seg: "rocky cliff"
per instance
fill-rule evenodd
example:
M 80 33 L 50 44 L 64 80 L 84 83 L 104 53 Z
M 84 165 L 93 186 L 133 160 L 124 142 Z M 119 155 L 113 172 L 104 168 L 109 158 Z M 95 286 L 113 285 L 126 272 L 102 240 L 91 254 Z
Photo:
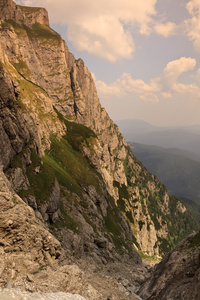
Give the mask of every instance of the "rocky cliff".
M 155 266 L 150 278 L 143 285 L 140 290 L 139 295 L 144 299 L 157 299 L 162 300 L 177 299 L 192 300 L 199 299 L 200 287 L 200 283 L 199 279 L 200 275 L 200 259 L 199 255 L 200 251 L 200 232 L 191 235 L 185 239 L 172 251 L 166 255 L 162 262 Z
M 14 188 L 22 198 L 41 214 L 43 219 L 53 223 L 61 217 L 60 206 L 66 199 L 74 197 L 74 187 L 69 190 L 73 176 L 77 177 L 75 170 L 64 161 L 73 157 L 77 160 L 76 155 L 81 155 L 81 159 L 86 158 L 77 169 L 79 173 L 82 167 L 83 179 L 77 178 L 75 180 L 84 195 L 81 203 L 89 201 L 83 209 L 88 217 L 83 221 L 91 227 L 89 214 L 97 214 L 101 224 L 98 236 L 102 230 L 108 211 L 114 204 L 109 204 L 109 197 L 113 198 L 116 206 L 122 213 L 121 217 L 129 241 L 134 234 L 134 243 L 137 248 L 150 255 L 162 255 L 177 241 L 172 229 L 173 225 L 170 220 L 172 208 L 177 210 L 179 219 L 189 218 L 180 201 L 170 200 L 166 190 L 154 176 L 150 174 L 132 154 L 118 128 L 109 117 L 99 101 L 93 78 L 81 59 L 76 60 L 61 37 L 49 27 L 47 14 L 44 9 L 18 6 L 12 1 L 1 1 L 1 47 L 0 51 L 1 65 L 2 97 L 1 121 L 2 131 L 1 159 L 5 171 Z M 50 188 L 39 195 L 38 180 L 44 180 L 46 168 L 51 169 L 48 184 L 42 183 Z M 68 200 L 65 209 L 74 212 L 73 218 L 79 224 L 83 216 L 83 211 L 81 218 L 73 205 Z M 65 182 L 58 170 L 61 165 L 72 178 L 65 178 Z M 86 166 L 93 175 L 88 177 L 88 183 L 84 182 Z M 195 227 L 194 223 L 185 229 L 187 233 Z M 63 158 L 57 155 L 58 151 L 65 154 Z M 91 232 L 88 228 L 85 232 Z M 69 146 L 73 148 L 73 153 Z M 86 207 L 90 207 L 91 212 Z
M 0 149 L 0 159 L 3 170 L 2 179 L 8 180 L 12 190 L 22 199 L 36 219 L 60 241 L 63 251 L 63 256 L 70 256 L 81 259 L 90 257 L 96 264 L 106 264 L 111 262 L 132 260 L 137 266 L 142 262 L 136 250 L 150 256 L 161 256 L 167 252 L 181 239 L 198 227 L 179 199 L 175 197 L 169 197 L 165 188 L 154 175 L 150 174 L 134 156 L 123 137 L 100 103 L 93 78 L 81 59 L 76 60 L 59 34 L 52 30 L 49 26 L 47 13 L 45 9 L 18 6 L 12 1 L 0 0 L 0 133 L 1 140 Z M 8 253 L 21 251 L 12 243 L 13 247 L 7 247 Z

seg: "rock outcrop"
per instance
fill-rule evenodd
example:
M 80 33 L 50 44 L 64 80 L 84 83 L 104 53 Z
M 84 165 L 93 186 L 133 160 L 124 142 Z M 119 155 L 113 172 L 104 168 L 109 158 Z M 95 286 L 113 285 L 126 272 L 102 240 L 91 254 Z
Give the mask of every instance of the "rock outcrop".
M 0 0 L 0 19 L 5 19 L 9 20 L 10 19 L 15 21 L 16 23 L 25 25 L 30 26 L 38 22 L 47 26 L 49 26 L 49 22 L 47 10 L 43 8 L 36 8 L 23 6 L 17 5 L 11 0 Z
M 167 254 L 163 260 L 159 264 L 155 266 L 149 278 L 143 285 L 140 290 L 139 294 L 143 300 L 147 300 L 145 299 L 151 300 L 155 299 L 164 300 L 176 299 L 181 300 L 192 300 L 199 299 L 200 289 L 200 280 L 199 282 L 200 274 L 200 232 L 191 235 L 182 241 L 174 250 Z

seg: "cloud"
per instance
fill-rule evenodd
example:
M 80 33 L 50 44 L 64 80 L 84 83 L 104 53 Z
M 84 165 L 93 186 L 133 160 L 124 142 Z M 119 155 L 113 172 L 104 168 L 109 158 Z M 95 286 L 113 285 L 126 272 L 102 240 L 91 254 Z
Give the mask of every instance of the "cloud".
M 151 93 L 147 93 L 145 94 L 140 96 L 140 98 L 142 101 L 147 102 L 155 103 L 159 102 L 159 99 L 157 95 Z
M 119 78 L 114 82 L 109 85 L 101 81 L 96 80 L 96 83 L 97 89 L 101 97 L 102 96 L 107 97 L 114 96 L 120 98 L 122 98 L 129 94 L 135 94 L 139 95 L 140 99 L 146 102 L 154 102 L 154 103 L 159 101 L 157 96 L 152 93 L 156 93 L 159 89 L 157 81 L 157 79 L 152 80 L 149 84 L 145 83 L 143 80 L 139 79 L 132 79 L 131 74 L 125 73 L 124 72 L 120 78 Z
M 192 58 L 188 58 L 182 57 L 179 59 L 175 60 L 168 63 L 163 72 L 163 73 L 160 78 L 160 83 L 162 84 L 162 88 L 165 90 L 173 90 L 173 88 L 181 74 L 182 74 L 191 70 L 193 70 L 196 64 L 196 60 Z
M 67 37 L 78 51 L 85 51 L 95 56 L 106 59 L 111 62 L 116 62 L 117 60 L 132 59 L 136 48 L 135 43 L 134 36 L 139 33 L 148 36 L 153 32 L 166 38 L 172 35 L 183 35 L 183 28 L 185 28 L 185 33 L 193 43 L 196 50 L 200 52 L 200 4 L 199 0 L 191 0 L 187 2 L 186 7 L 191 17 L 182 24 L 178 25 L 163 18 L 163 14 L 156 11 L 156 5 L 159 0 L 145 0 L 141 1 L 135 0 L 83 0 L 17 0 L 17 2 L 25 5 L 40 6 L 47 8 L 50 18 L 51 23 L 66 25 Z
M 172 36 L 170 35 L 175 35 L 177 31 L 177 25 L 175 23 L 171 22 L 168 22 L 164 24 L 160 23 L 156 23 L 154 26 L 154 29 L 156 33 L 165 37 Z
M 136 31 L 141 33 L 139 34 L 149 35 L 152 31 L 152 19 L 156 14 L 155 7 L 157 0 L 145 0 L 141 1 L 135 0 L 108 0 L 84 0 L 32 0 L 21 0 L 25 5 L 42 6 L 46 8 L 49 12 L 51 22 L 67 25 L 67 37 L 79 51 L 86 51 L 96 56 L 107 59 L 108 61 L 113 62 L 123 59 L 132 59 L 135 50 L 135 46 L 131 31 Z
M 127 73 L 123 73 L 121 77 L 109 85 L 101 81 L 96 81 L 97 90 L 100 96 L 107 97 L 116 97 L 121 98 L 132 95 L 133 100 L 136 94 L 142 101 L 147 102 L 155 103 L 159 102 L 159 98 L 167 99 L 171 98 L 175 95 L 187 94 L 200 100 L 200 87 L 196 83 L 188 84 L 184 84 L 179 81 L 179 77 L 184 73 L 194 69 L 196 64 L 196 60 L 192 58 L 180 57 L 182 58 L 169 62 L 165 67 L 161 76 L 150 80 L 150 82 L 146 83 L 140 79 L 133 79 L 131 75 Z M 200 76 L 200 68 L 197 72 L 196 77 Z
M 194 47 L 197 52 L 200 52 L 200 4 L 199 0 L 190 0 L 186 5 L 186 7 L 188 11 L 191 16 L 191 18 L 185 21 L 186 31 L 189 38 L 193 43 Z

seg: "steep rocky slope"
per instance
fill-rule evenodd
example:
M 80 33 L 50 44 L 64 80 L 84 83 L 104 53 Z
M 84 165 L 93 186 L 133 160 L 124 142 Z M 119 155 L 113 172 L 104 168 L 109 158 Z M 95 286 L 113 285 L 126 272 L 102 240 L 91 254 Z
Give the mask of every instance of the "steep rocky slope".
M 47 12 L 43 9 L 18 6 L 12 1 L 0 0 L 0 27 L 1 91 L 0 132 L 2 142 L 0 146 L 1 159 L 4 170 L 14 189 L 35 211 L 36 216 L 49 224 L 52 231 L 60 240 L 66 251 L 82 256 L 86 253 L 90 254 L 98 261 L 114 260 L 120 254 L 133 256 L 140 261 L 132 245 L 149 255 L 163 255 L 182 237 L 198 227 L 182 204 L 178 199 L 170 199 L 164 186 L 151 174 L 143 166 L 132 154 L 118 128 L 100 105 L 93 78 L 81 59 L 76 60 L 61 37 L 49 27 Z M 174 225 L 181 220 L 185 227 L 180 235 Z
M 199 257 L 200 249 L 200 232 L 191 235 L 182 241 L 174 250 L 167 254 L 160 264 L 156 265 L 150 277 L 144 284 L 141 288 L 139 294 L 144 300 L 147 299 L 149 300 L 154 299 L 164 300 L 175 299 L 194 300 L 199 299 L 200 287 L 200 255 Z

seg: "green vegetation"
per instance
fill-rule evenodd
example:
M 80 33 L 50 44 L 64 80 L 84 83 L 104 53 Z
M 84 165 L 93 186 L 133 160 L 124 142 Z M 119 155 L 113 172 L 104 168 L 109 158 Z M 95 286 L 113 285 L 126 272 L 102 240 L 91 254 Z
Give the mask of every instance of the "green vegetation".
M 68 189 L 73 192 L 76 192 L 80 197 L 82 194 L 82 187 L 93 185 L 100 194 L 102 193 L 101 189 L 99 185 L 99 174 L 90 164 L 88 160 L 84 157 L 80 151 L 75 150 L 72 146 L 67 140 L 67 135 L 59 141 L 56 137 L 52 136 L 51 139 L 51 148 L 49 152 L 48 150 L 42 160 L 47 164 L 53 169 L 60 184 Z
M 29 27 L 25 25 L 20 25 L 15 22 L 16 21 L 11 20 L 7 20 L 2 23 L 2 27 L 12 26 L 15 31 L 16 34 L 20 37 L 24 35 L 26 35 L 31 39 L 37 39 L 37 41 L 44 45 L 47 44 L 54 45 L 58 45 L 60 44 L 62 40 L 61 36 L 48 26 L 41 24 L 37 22 L 30 27 Z M 28 11 L 29 8 L 24 7 L 24 9 Z M 34 9 L 39 9 L 37 8 L 31 8 Z
M 67 214 L 65 209 L 64 206 L 63 202 L 61 201 L 60 205 L 60 209 L 62 216 L 61 220 L 55 223 L 54 222 L 54 227 L 59 228 L 63 228 L 65 227 L 72 230 L 74 232 L 78 233 L 79 231 L 79 224 L 71 217 Z
M 108 203 L 107 216 L 103 219 L 105 219 L 105 229 L 111 236 L 115 245 L 116 249 L 120 254 L 124 252 L 123 250 L 123 246 L 125 248 L 131 253 L 130 248 L 127 243 L 132 241 L 125 240 L 121 233 L 122 231 L 121 227 L 120 226 L 121 220 L 119 215 L 119 211 L 115 204 L 113 199 L 110 196 Z
M 69 122 L 68 130 L 64 138 L 59 140 L 54 136 L 51 137 L 51 149 L 45 153 L 41 160 L 36 152 L 32 150 L 31 158 L 32 164 L 27 167 L 27 174 L 31 187 L 27 190 L 21 190 L 19 193 L 22 197 L 30 194 L 35 196 L 38 203 L 42 203 L 49 195 L 56 178 L 59 180 L 60 185 L 75 193 L 84 200 L 82 196 L 86 186 L 93 186 L 101 196 L 102 192 L 99 182 L 100 176 L 94 167 L 92 167 L 88 159 L 85 158 L 79 149 L 84 144 L 90 143 L 87 141 L 95 134 L 85 126 Z M 22 159 L 23 153 L 29 148 L 28 144 L 21 153 L 14 158 L 12 165 L 12 167 L 22 167 Z M 35 172 L 35 168 L 39 168 L 39 172 Z
M 169 252 L 172 248 L 172 246 L 168 239 L 158 237 L 159 245 L 159 251 L 160 255 L 163 255 Z
M 143 259 L 147 259 L 158 262 L 159 260 L 157 256 L 153 255 L 154 256 L 150 256 L 146 254 L 145 254 L 139 250 L 137 251 L 141 258 Z
M 38 155 L 34 149 L 31 153 L 31 158 L 32 164 L 28 166 L 27 165 L 26 174 L 29 180 L 30 186 L 31 187 L 27 190 L 21 190 L 18 192 L 20 197 L 24 197 L 30 195 L 34 195 L 38 204 L 40 204 L 44 202 L 49 196 L 51 192 L 55 182 L 55 174 L 54 172 L 44 160 L 43 163 L 41 159 Z
M 160 216 L 165 219 L 165 215 L 162 211 L 160 205 L 159 206 L 160 199 L 157 194 L 153 193 L 155 194 L 150 194 L 149 199 L 148 197 L 147 203 L 148 211 L 153 222 L 155 226 L 155 229 L 158 230 L 162 227 L 159 221 L 159 218 Z
M 78 151 L 82 151 L 83 147 L 85 146 L 91 150 L 93 150 L 93 147 L 96 143 L 96 139 L 97 137 L 93 130 L 88 127 L 84 126 L 84 125 L 66 120 L 62 114 L 57 111 L 55 107 L 54 107 L 59 119 L 66 125 L 67 129 L 66 135 L 64 137 L 65 140 L 67 140 L 74 150 Z
M 177 208 L 178 203 L 182 203 L 181 199 L 175 196 L 171 196 L 170 199 L 169 208 L 170 206 L 170 212 L 169 221 L 171 221 L 168 226 L 169 230 L 169 236 L 173 237 L 173 241 L 174 245 L 178 243 L 184 238 L 188 235 L 195 231 L 199 230 L 199 225 L 194 219 L 189 211 L 187 210 L 183 213 L 178 209 Z M 176 224 L 174 227 L 174 223 Z
M 157 218 L 161 217 L 162 221 L 162 225 L 167 224 L 168 232 L 167 238 L 162 238 L 158 237 L 158 241 L 154 247 L 159 246 L 160 255 L 164 255 L 168 252 L 176 245 L 188 235 L 192 233 L 194 230 L 198 230 L 199 226 L 192 216 L 190 212 L 186 210 L 184 213 L 178 209 L 178 204 L 180 203 L 182 204 L 181 200 L 175 196 L 171 196 L 169 202 L 169 212 L 164 214 L 161 210 L 157 209 L 159 208 L 158 202 L 156 206 L 155 198 L 150 198 L 153 199 L 152 204 L 154 205 L 149 206 L 149 211 L 151 211 L 151 216 L 154 223 L 156 227 L 160 229 L 162 227 L 159 222 Z
M 31 7 L 18 5 L 18 7 L 26 13 L 30 13 L 37 12 L 38 11 L 42 9 L 39 7 Z
M 4 20 L 4 22 L 0 25 L 3 25 L 1 26 L 5 28 L 8 27 L 13 27 L 13 30 L 14 28 L 16 34 L 20 37 L 26 34 L 26 32 L 23 27 L 18 24 L 13 20 L 9 19 L 11 20 Z
M 25 155 L 29 150 L 30 146 L 32 143 L 33 142 L 31 138 L 25 147 L 24 147 L 20 153 L 15 156 L 11 163 L 11 167 L 14 168 L 23 168 L 23 155 Z
M 196 236 L 190 237 L 188 238 L 187 241 L 189 244 L 188 248 L 195 248 L 200 246 L 200 231 L 199 231 L 194 235 Z
M 119 198 L 117 202 L 118 203 L 118 207 L 119 207 L 121 211 L 126 212 L 126 203 L 124 199 L 126 199 L 129 203 L 129 194 L 127 188 L 124 184 L 120 184 L 119 182 L 115 181 L 113 182 L 113 186 L 118 188 L 119 196 Z
M 182 198 L 181 196 L 181 199 L 186 206 L 187 208 L 191 213 L 199 225 L 200 225 L 200 204 L 190 199 Z
M 49 43 L 52 45 L 56 45 L 60 44 L 61 40 L 61 36 L 49 27 L 40 23 L 36 22 L 36 23 L 31 26 L 33 27 L 29 27 L 25 25 L 23 25 L 23 27 L 26 31 L 27 34 L 30 39 L 36 39 L 42 43 L 43 44 Z
M 19 60 L 19 62 L 17 63 L 13 63 L 13 65 L 20 75 L 21 75 L 26 78 L 30 76 L 31 74 L 31 72 L 25 61 Z

